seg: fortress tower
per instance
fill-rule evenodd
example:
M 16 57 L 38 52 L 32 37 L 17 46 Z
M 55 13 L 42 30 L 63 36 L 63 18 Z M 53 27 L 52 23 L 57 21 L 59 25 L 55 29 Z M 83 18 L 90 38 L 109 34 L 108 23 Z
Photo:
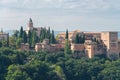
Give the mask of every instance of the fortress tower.
M 114 54 L 118 55 L 118 32 L 102 32 L 101 34 L 101 38 L 106 46 L 107 48 L 107 50 L 108 56 L 112 54 Z
M 27 30 L 29 31 L 33 30 L 34 26 L 33 28 L 33 23 L 31 18 L 30 18 L 28 23 L 28 27 Z

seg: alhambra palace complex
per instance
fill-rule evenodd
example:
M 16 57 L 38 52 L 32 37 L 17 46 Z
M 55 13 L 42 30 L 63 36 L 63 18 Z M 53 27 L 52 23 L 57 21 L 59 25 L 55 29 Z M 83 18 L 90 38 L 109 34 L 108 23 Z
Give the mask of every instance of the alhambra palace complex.
M 68 39 L 70 43 L 71 50 L 74 57 L 80 57 L 82 56 L 90 58 L 94 57 L 95 55 L 99 55 L 103 54 L 104 56 L 104 54 L 108 56 L 108 58 L 111 54 L 116 55 L 119 57 L 120 53 L 120 41 L 118 39 L 118 32 L 111 31 L 97 32 L 82 32 L 78 30 L 73 31 L 68 33 L 69 38 Z M 44 50 L 48 51 L 49 52 L 57 52 L 63 50 L 64 50 L 65 42 L 65 40 L 66 32 L 62 32 L 62 33 L 57 34 L 57 43 L 53 44 L 50 44 L 48 39 L 46 39 L 41 43 L 37 43 L 35 46 L 35 51 Z M 32 19 L 30 18 L 26 32 L 27 33 L 29 32 L 27 31 L 32 31 L 34 29 L 39 36 L 41 32 L 41 27 L 37 28 L 36 29 L 33 25 Z M 73 43 L 74 38 L 75 40 L 76 34 L 83 35 L 85 35 L 85 42 L 82 44 L 77 44 Z M 29 44 L 27 44 L 21 43 L 21 50 L 29 50 Z M 94 42 L 90 39 L 95 38 L 96 38 L 99 43 L 95 42 Z M 6 34 L 0 33 L 0 36 L 2 36 Z

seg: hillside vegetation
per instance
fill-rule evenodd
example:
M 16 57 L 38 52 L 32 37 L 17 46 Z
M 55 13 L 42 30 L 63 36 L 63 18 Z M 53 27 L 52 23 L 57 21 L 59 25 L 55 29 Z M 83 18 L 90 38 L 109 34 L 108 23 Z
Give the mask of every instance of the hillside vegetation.
M 14 50 L 12 50 L 8 48 L 0 48 L 0 80 L 120 80 L 120 59 L 116 60 L 111 60 L 103 58 L 98 58 L 98 57 L 90 59 L 84 58 L 76 59 L 72 57 L 70 56 L 72 55 L 66 56 L 65 57 L 64 52 L 52 53 L 48 53 L 44 51 L 35 52 L 33 51 L 25 52 Z

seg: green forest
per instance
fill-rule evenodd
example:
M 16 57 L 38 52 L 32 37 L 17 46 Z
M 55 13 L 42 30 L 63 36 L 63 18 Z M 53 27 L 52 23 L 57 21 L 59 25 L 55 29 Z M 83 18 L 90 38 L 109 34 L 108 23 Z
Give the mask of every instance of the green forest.
M 50 43 L 56 44 L 56 39 L 54 35 L 54 31 L 49 28 L 48 29 L 44 28 L 42 28 L 41 33 L 40 35 L 37 35 L 35 31 L 36 30 L 30 31 L 29 31 L 27 35 L 22 26 L 21 29 L 19 31 L 15 31 L 13 35 L 9 37 L 9 40 L 7 41 L 4 40 L 0 42 L 0 80 L 120 80 L 120 57 L 119 59 L 113 58 L 115 57 L 109 58 L 107 58 L 102 55 L 97 56 L 91 59 L 90 59 L 86 57 L 82 57 L 76 58 L 78 57 L 73 57 L 73 55 L 70 49 L 70 44 L 68 38 L 68 30 L 66 30 L 66 41 L 65 45 L 64 50 L 59 51 L 55 53 L 51 53 L 44 50 L 41 50 L 38 52 L 33 51 L 35 50 L 25 51 L 20 50 L 20 44 L 23 43 L 29 43 L 30 45 L 30 49 L 33 49 L 36 43 L 41 42 L 45 39 L 49 39 Z M 79 44 L 83 44 L 85 40 L 85 38 L 83 34 L 82 36 L 77 34 L 75 39 L 74 42 Z
M 120 80 L 120 59 L 115 60 L 111 60 L 106 58 L 102 58 L 96 57 L 91 59 L 85 58 L 73 58 L 71 54 L 67 55 L 64 54 L 64 52 L 50 53 L 49 53 L 45 51 L 33 52 L 35 51 L 23 51 L 15 50 L 8 48 L 0 48 L 0 80 Z

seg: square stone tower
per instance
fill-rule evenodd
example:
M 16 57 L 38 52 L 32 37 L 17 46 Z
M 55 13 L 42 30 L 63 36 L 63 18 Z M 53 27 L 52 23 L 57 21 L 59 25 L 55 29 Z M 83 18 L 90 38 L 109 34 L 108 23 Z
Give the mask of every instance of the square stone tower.
M 114 55 L 118 55 L 118 32 L 114 32 L 112 31 L 110 32 L 101 32 L 101 38 L 104 44 L 106 45 L 107 49 L 107 54 L 108 58 L 112 53 L 112 55 L 116 54 Z
M 28 24 L 28 29 L 26 30 L 31 31 L 32 31 L 34 27 L 33 28 L 33 23 L 31 18 L 30 17 Z

